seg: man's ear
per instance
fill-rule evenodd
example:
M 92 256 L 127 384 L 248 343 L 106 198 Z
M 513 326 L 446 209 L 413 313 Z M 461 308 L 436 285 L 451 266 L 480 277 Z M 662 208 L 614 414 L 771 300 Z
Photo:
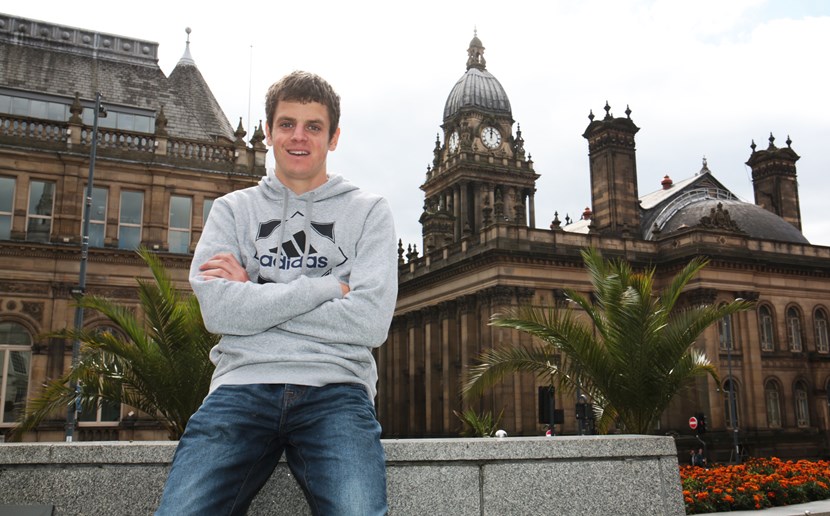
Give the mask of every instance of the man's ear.
M 340 134 L 340 127 L 338 127 L 335 131 L 334 135 L 330 138 L 329 147 L 329 151 L 333 151 L 336 149 Z
M 270 126 L 266 123 L 265 130 L 266 141 L 267 145 L 272 146 Z

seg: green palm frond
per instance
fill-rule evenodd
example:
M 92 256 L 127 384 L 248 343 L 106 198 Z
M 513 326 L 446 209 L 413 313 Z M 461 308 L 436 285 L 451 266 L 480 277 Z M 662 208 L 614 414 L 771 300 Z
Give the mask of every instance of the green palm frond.
M 102 402 L 130 405 L 162 423 L 172 439 L 177 439 L 183 431 L 187 421 L 207 394 L 213 366 L 209 359 L 209 351 L 217 343 L 219 337 L 208 332 L 204 327 L 198 302 L 193 295 L 177 292 L 159 257 L 143 248 L 138 252 L 148 265 L 154 281 L 137 280 L 142 318 L 137 317 L 131 309 L 103 297 L 88 295 L 77 301 L 86 310 L 94 310 L 108 319 L 117 332 L 99 332 L 87 330 L 67 329 L 53 333 L 48 336 L 80 341 L 81 345 L 78 362 L 64 375 L 46 384 L 39 394 L 31 398 L 11 437 L 18 437 L 58 411 L 65 413 L 71 405 L 79 402 L 84 409 L 96 408 Z M 80 387 L 77 393 L 68 386 L 78 382 Z
M 569 391 L 579 388 L 590 397 L 601 412 L 597 427 L 603 431 L 616 419 L 628 432 L 648 433 L 676 394 L 697 376 L 709 375 L 717 379 L 716 370 L 704 354 L 692 346 L 707 328 L 725 316 L 750 309 L 753 304 L 739 299 L 720 306 L 695 306 L 678 309 L 676 305 L 684 288 L 707 264 L 706 259 L 693 259 L 680 270 L 663 290 L 658 291 L 655 284 L 655 268 L 636 273 L 624 260 L 605 260 L 594 248 L 582 252 L 593 290 L 591 299 L 575 291 L 566 290 L 569 306 L 562 308 L 523 307 L 493 316 L 491 326 L 515 329 L 540 339 L 528 348 L 510 347 L 485 351 L 479 358 L 479 363 L 470 368 L 464 383 L 464 393 L 468 396 L 480 395 L 508 375 L 517 372 L 531 372 L 548 384 L 557 384 Z

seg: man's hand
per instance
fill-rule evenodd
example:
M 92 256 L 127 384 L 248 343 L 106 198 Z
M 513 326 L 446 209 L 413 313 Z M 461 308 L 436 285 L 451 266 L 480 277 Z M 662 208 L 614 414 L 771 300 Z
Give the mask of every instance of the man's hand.
M 348 285 L 344 283 L 341 282 L 340 285 L 342 292 L 343 297 L 345 297 L 350 291 L 350 289 Z
M 249 278 L 246 271 L 232 254 L 228 253 L 221 253 L 212 257 L 200 266 L 201 276 L 206 280 L 221 278 L 231 281 L 248 282 Z

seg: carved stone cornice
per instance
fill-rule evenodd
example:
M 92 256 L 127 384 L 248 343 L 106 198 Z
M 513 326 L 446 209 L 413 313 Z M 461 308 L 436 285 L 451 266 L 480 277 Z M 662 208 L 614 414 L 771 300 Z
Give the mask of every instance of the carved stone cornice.
M 31 294 L 43 296 L 50 296 L 50 289 L 48 285 L 43 283 L 16 281 L 6 281 L 0 280 L 0 293 L 9 294 Z
M 705 305 L 710 305 L 714 303 L 718 293 L 717 289 L 701 288 L 690 290 L 682 293 L 679 300 L 685 304 L 692 306 Z

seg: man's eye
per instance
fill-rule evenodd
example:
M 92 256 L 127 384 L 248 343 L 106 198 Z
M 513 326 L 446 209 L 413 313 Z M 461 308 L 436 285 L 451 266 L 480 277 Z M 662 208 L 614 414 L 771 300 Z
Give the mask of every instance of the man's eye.
M 283 122 L 279 124 L 279 127 L 284 128 L 289 128 L 293 127 L 293 124 L 289 122 Z
M 320 131 L 321 129 L 321 127 L 316 125 L 310 125 L 309 128 L 309 130 L 316 132 Z

